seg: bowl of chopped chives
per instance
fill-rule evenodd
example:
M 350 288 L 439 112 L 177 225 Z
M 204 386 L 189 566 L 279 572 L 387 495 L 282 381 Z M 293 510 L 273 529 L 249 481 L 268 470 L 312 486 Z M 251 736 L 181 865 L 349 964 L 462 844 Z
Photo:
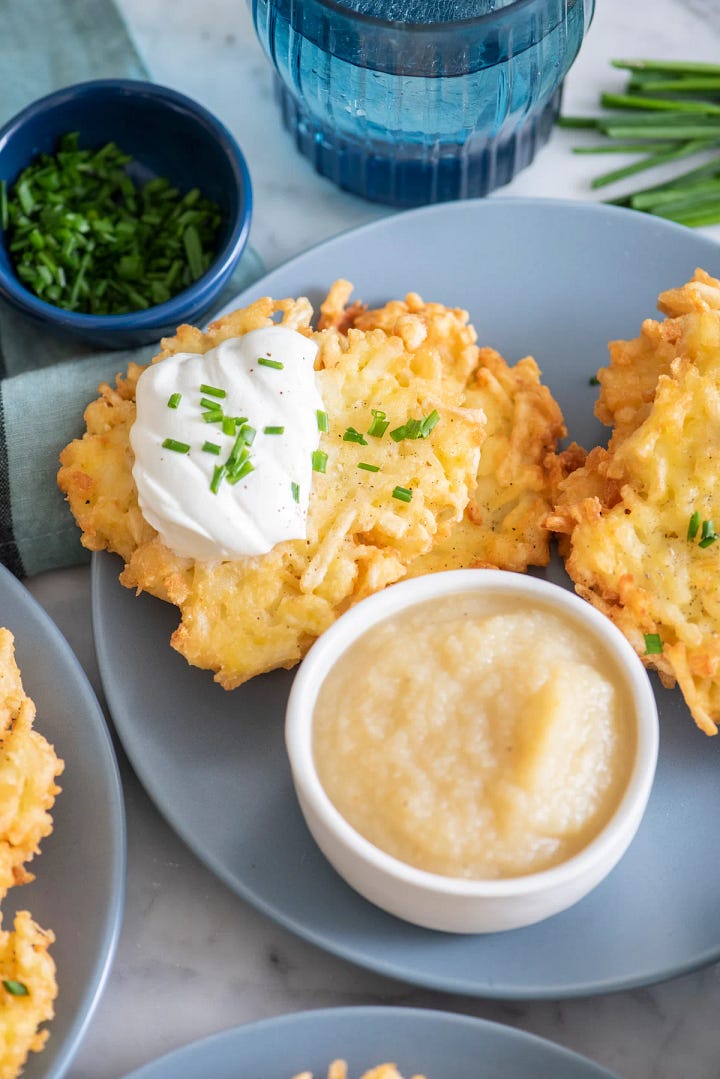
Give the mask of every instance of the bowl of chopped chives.
M 177 91 L 144 81 L 109 78 L 68 86 L 29 105 L 0 130 L 0 297 L 37 323 L 103 348 L 127 348 L 156 341 L 184 322 L 198 322 L 215 303 L 241 257 L 249 235 L 253 196 L 246 162 L 232 135 L 207 109 Z

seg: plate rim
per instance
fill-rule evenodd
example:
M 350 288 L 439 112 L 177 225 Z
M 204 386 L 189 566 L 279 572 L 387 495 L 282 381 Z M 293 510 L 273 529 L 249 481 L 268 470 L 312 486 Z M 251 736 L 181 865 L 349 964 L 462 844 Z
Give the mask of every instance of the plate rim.
M 14 594 L 19 606 L 28 608 L 45 627 L 64 666 L 68 665 L 77 680 L 82 710 L 93 719 L 104 747 L 108 774 L 112 829 L 115 839 L 109 863 L 110 900 L 103 917 L 102 946 L 93 963 L 92 976 L 84 990 L 78 1011 L 70 1025 L 62 1047 L 51 1069 L 43 1074 L 43 1079 L 62 1079 L 75 1057 L 87 1032 L 104 992 L 115 959 L 121 931 L 124 911 L 127 861 L 127 826 L 122 783 L 117 758 L 105 715 L 87 675 L 64 634 L 39 601 L 5 566 L 0 565 L 0 594 L 5 589 Z M 57 1036 L 51 1021 L 47 1028 L 51 1039 Z M 8 627 L 17 639 L 17 630 Z
M 371 1023 L 377 1020 L 385 1020 L 412 1026 L 416 1023 L 460 1027 L 478 1032 L 480 1039 L 483 1034 L 499 1035 L 513 1042 L 519 1042 L 544 1050 L 550 1050 L 569 1064 L 582 1065 L 587 1071 L 588 1079 L 620 1079 L 615 1073 L 591 1058 L 552 1040 L 514 1026 L 485 1018 L 435 1008 L 389 1005 L 340 1005 L 314 1009 L 305 1009 L 254 1020 L 201 1037 L 147 1062 L 131 1072 L 124 1075 L 121 1079 L 163 1079 L 164 1069 L 175 1067 L 184 1056 L 192 1057 L 196 1052 L 205 1055 L 217 1044 L 232 1044 L 238 1039 L 275 1032 L 280 1028 L 291 1028 L 316 1023 L 322 1025 L 338 1020 L 348 1020 Z
M 715 946 L 670 967 L 664 966 L 623 977 L 607 977 L 601 980 L 587 978 L 564 986 L 487 984 L 482 986 L 458 975 L 421 973 L 385 959 L 382 955 L 370 957 L 353 946 L 340 941 L 328 941 L 325 937 L 259 897 L 215 856 L 206 852 L 171 810 L 165 807 L 155 787 L 153 774 L 143 764 L 142 755 L 129 748 L 123 735 L 124 719 L 117 721 L 116 714 L 122 715 L 122 708 L 117 708 L 113 689 L 105 677 L 102 637 L 94 628 L 103 622 L 99 607 L 98 584 L 105 561 L 117 557 L 103 550 L 92 554 L 91 590 L 93 626 L 101 678 L 109 710 L 125 751 L 145 789 L 163 817 L 204 865 L 238 896 L 264 915 L 324 951 L 360 967 L 409 984 L 459 995 L 504 1001 L 562 1000 L 627 991 L 681 976 L 709 965 L 720 959 L 720 936 Z M 291 272 L 317 251 L 330 251 L 352 238 L 382 231 L 391 221 L 462 214 L 467 211 L 482 214 L 519 208 L 530 211 L 571 213 L 617 221 L 630 218 L 643 228 L 664 235 L 688 237 L 701 246 L 720 264 L 720 244 L 677 223 L 623 207 L 573 199 L 504 195 L 434 204 L 392 213 L 321 240 L 268 271 L 240 292 L 214 315 L 214 320 L 247 301 L 248 297 L 261 295 L 264 284 L 280 273 Z

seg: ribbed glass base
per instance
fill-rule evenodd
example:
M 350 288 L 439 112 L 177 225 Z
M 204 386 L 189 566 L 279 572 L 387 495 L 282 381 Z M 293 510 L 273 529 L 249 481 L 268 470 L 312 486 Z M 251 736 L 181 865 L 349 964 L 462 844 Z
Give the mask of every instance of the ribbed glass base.
M 318 172 L 332 180 L 341 188 L 370 200 L 398 207 L 407 207 L 485 195 L 508 182 L 532 161 L 537 151 L 548 139 L 561 105 L 562 85 L 558 87 L 546 103 L 521 122 L 517 130 L 511 134 L 503 133 L 494 139 L 470 138 L 462 145 L 412 143 L 407 145 L 378 141 L 357 141 L 322 126 L 303 107 L 276 76 L 276 96 L 279 101 L 285 126 L 293 135 L 299 151 L 311 161 Z

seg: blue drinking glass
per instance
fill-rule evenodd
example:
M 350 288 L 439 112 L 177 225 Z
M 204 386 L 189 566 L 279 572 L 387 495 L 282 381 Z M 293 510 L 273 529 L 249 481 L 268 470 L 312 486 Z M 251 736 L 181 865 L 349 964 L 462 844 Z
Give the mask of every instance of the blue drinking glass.
M 402 207 L 482 195 L 507 182 L 532 160 L 536 151 L 547 139 L 560 106 L 562 82 L 576 56 L 593 14 L 594 0 L 251 0 L 256 34 L 273 65 L 283 118 L 300 151 L 312 161 L 317 171 L 345 189 L 372 200 Z

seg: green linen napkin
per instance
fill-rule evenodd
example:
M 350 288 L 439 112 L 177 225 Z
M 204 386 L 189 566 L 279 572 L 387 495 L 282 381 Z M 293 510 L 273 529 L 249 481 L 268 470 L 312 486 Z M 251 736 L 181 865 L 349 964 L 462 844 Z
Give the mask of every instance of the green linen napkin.
M 84 407 L 95 397 L 99 382 L 110 381 L 132 361 L 147 364 L 157 350 L 154 346 L 128 351 L 95 352 L 80 344 L 62 339 L 37 327 L 0 301 L 0 561 L 19 577 L 84 561 L 89 557 L 80 544 L 79 533 L 55 481 L 59 452 L 68 442 L 82 433 Z M 5 122 L 28 103 L 64 85 L 98 77 L 149 77 L 112 0 L 0 0 L 0 69 L 3 73 L 3 93 L 0 102 L 0 124 Z M 264 268 L 256 253 L 248 248 L 218 304 L 218 308 L 259 277 Z

